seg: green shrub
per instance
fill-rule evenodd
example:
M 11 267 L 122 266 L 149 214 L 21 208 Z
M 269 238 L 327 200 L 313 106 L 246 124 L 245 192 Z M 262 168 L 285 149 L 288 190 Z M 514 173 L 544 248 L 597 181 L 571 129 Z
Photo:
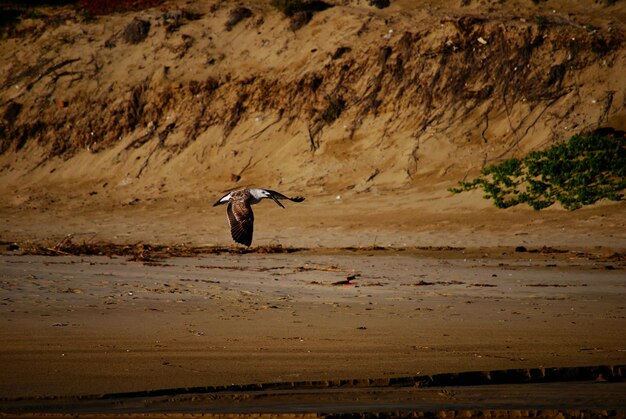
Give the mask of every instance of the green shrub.
M 496 207 L 505 208 L 524 203 L 537 210 L 548 207 L 558 201 L 565 208 L 571 210 L 577 209 L 584 205 L 590 205 L 603 198 L 616 201 L 623 197 L 622 193 L 626 186 L 626 139 L 623 132 L 616 135 L 604 133 L 595 133 L 573 136 L 566 142 L 555 145 L 544 151 L 533 151 L 521 159 L 513 158 L 496 165 L 491 165 L 481 171 L 482 176 L 469 182 L 461 181 L 458 188 L 449 188 L 450 193 L 458 193 L 480 188 L 486 192 L 484 199 L 493 199 Z

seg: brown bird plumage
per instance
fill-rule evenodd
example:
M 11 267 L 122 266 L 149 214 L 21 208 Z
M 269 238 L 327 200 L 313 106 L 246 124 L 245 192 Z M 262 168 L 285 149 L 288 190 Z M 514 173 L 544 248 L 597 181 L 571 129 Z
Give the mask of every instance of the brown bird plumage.
M 227 210 L 227 215 L 231 231 L 231 235 L 234 241 L 247 246 L 251 245 L 253 236 L 254 216 L 251 206 L 267 198 L 272 199 L 278 205 L 284 208 L 278 199 L 286 199 L 295 202 L 302 202 L 305 198 L 299 197 L 289 198 L 275 191 L 257 188 L 251 189 L 246 188 L 238 190 L 232 191 L 220 198 L 213 206 L 216 206 L 228 203 Z

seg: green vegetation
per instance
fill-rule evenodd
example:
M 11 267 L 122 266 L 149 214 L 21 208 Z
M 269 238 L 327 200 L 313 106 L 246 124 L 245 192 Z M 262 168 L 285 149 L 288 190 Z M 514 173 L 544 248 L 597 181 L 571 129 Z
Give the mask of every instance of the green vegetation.
M 505 208 L 525 203 L 537 210 L 548 207 L 558 201 L 566 209 L 573 210 L 605 198 L 616 201 L 623 197 L 622 193 L 626 186 L 626 139 L 623 133 L 609 134 L 603 132 L 572 136 L 569 141 L 555 145 L 544 151 L 534 151 L 521 159 L 513 158 L 496 165 L 491 165 L 481 171 L 482 176 L 469 182 L 461 181 L 458 188 L 449 189 L 453 194 L 481 188 L 486 192 L 484 199 L 493 199 L 496 207 Z

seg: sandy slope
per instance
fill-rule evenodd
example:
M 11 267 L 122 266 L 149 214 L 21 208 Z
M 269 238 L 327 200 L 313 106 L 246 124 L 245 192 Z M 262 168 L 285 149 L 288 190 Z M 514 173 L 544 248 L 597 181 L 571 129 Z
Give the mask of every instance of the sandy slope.
M 4 110 L 0 184 L 6 206 L 45 205 L 46 198 L 67 201 L 90 192 L 123 199 L 130 194 L 149 196 L 196 197 L 242 185 L 267 185 L 309 195 L 425 190 L 429 185 L 442 183 L 437 193 L 464 177 L 476 175 L 481 166 L 565 139 L 575 132 L 605 124 L 624 129 L 624 50 L 622 44 L 625 7 L 621 2 L 609 7 L 590 0 L 585 2 L 470 2 L 468 7 L 456 2 L 397 2 L 383 11 L 359 2 L 348 2 L 315 14 L 309 23 L 294 33 L 288 20 L 264 2 L 246 4 L 254 14 L 227 31 L 225 23 L 235 7 L 232 3 L 168 2 L 161 8 L 84 20 L 69 9 L 42 10 L 50 18 L 25 20 L 18 28 L 22 35 L 0 42 L 0 104 Z M 124 30 L 135 17 L 151 23 L 147 38 L 136 45 L 124 41 Z M 345 106 L 335 121 L 332 111 L 340 100 Z

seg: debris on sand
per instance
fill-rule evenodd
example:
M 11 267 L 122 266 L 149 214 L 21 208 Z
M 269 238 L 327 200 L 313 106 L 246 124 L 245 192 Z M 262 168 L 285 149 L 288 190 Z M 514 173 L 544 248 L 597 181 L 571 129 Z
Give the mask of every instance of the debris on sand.
M 121 256 L 128 257 L 128 261 L 135 261 L 147 263 L 154 263 L 167 257 L 189 257 L 204 254 L 221 254 L 225 253 L 236 254 L 245 254 L 250 253 L 269 254 L 292 253 L 302 249 L 291 247 L 285 247 L 280 244 L 274 244 L 263 246 L 257 246 L 249 248 L 216 246 L 160 245 L 153 245 L 140 242 L 133 244 L 119 244 L 102 242 L 86 243 L 75 243 L 72 239 L 74 235 L 70 234 L 53 245 L 37 243 L 30 243 L 19 245 L 15 243 L 9 246 L 12 250 L 21 250 L 23 255 L 64 256 Z
M 332 285 L 337 286 L 341 285 L 346 286 L 351 286 L 356 285 L 350 281 L 352 281 L 356 279 L 361 275 L 359 274 L 352 274 L 354 275 L 350 275 L 344 280 L 333 282 Z

